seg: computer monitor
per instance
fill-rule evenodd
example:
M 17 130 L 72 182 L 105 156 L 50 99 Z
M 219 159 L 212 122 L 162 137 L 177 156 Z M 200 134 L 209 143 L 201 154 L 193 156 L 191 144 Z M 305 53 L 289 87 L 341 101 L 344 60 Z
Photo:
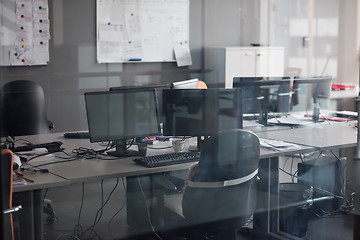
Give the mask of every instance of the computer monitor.
M 324 99 L 329 99 L 330 97 L 332 82 L 332 76 L 320 76 L 318 77 L 308 77 L 294 78 L 293 86 L 292 99 L 291 105 L 292 107 L 296 105 L 300 104 L 300 93 L 305 87 L 307 91 L 309 85 L 311 85 L 311 96 L 313 100 L 313 116 L 312 116 L 314 121 L 319 121 L 320 112 L 319 105 L 319 99 L 323 98 Z M 309 96 L 306 96 L 307 100 Z
M 142 91 L 143 89 L 147 90 L 148 89 L 155 89 L 157 98 L 157 106 L 159 119 L 159 123 L 161 123 L 164 121 L 161 119 L 162 113 L 162 93 L 163 89 L 170 89 L 170 84 L 153 84 L 155 85 L 151 85 L 133 86 L 128 86 L 116 87 L 112 87 L 108 90 L 113 91 L 134 90 L 138 91 Z
M 197 86 L 199 79 L 195 78 L 197 79 L 182 80 L 184 81 L 173 82 L 171 85 L 171 88 L 174 89 L 196 89 L 197 87 Z
M 198 149 L 200 149 L 201 141 L 200 142 L 201 137 L 206 137 L 217 133 L 222 130 L 231 129 L 242 128 L 241 89 L 223 89 L 214 88 L 212 89 L 181 89 L 163 90 L 163 97 L 164 131 L 164 135 L 173 136 L 198 136 Z
M 267 125 L 268 116 L 268 112 L 285 113 L 289 112 L 290 108 L 290 98 L 291 94 L 290 83 L 290 77 L 234 77 L 233 82 L 233 87 L 242 89 L 242 106 L 243 114 L 259 114 L 259 122 L 264 125 Z
M 160 134 L 160 129 L 158 121 L 158 116 L 156 98 L 156 93 L 155 89 L 150 88 L 148 89 L 125 89 L 113 91 L 89 92 L 85 93 L 85 99 L 88 125 L 91 142 L 114 141 L 116 147 L 115 151 L 108 152 L 108 154 L 120 157 L 133 156 L 139 154 L 135 151 L 131 151 L 127 149 L 126 142 L 127 139 L 142 138 Z

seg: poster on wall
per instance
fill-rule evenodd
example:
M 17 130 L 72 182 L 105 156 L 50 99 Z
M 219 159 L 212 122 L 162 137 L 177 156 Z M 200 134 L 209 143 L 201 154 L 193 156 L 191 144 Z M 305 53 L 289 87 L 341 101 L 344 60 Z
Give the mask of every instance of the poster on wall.
M 17 66 L 46 65 L 49 61 L 49 51 L 50 29 L 49 15 L 48 0 L 1 0 L 2 3 L 6 2 L 7 4 L 1 4 L 0 12 L 1 16 L 0 29 L 1 36 L 5 36 L 0 41 L 0 56 L 1 54 L 0 65 Z
M 176 61 L 175 50 L 176 44 L 180 42 L 189 42 L 189 0 L 140 0 L 136 1 L 128 0 L 97 0 L 97 59 L 98 63 L 140 62 L 159 62 Z M 189 46 L 188 44 L 183 46 Z

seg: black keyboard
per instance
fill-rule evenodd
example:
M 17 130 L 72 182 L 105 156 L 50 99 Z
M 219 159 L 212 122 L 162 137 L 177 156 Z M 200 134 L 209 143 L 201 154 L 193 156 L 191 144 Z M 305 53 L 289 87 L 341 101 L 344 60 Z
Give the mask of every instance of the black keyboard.
M 57 152 L 61 150 L 62 150 L 61 146 L 63 143 L 59 141 L 55 141 L 57 142 L 42 143 L 38 144 L 32 144 L 21 146 L 14 147 L 10 147 L 10 150 L 14 152 L 31 151 L 36 148 L 45 148 L 47 149 L 49 153 Z
M 89 132 L 66 132 L 68 133 L 64 133 L 64 136 L 65 138 L 80 139 L 90 138 L 90 136 Z
M 140 165 L 142 165 L 150 168 L 155 167 L 171 165 L 184 163 L 191 162 L 195 162 L 199 160 L 200 154 L 199 152 L 181 152 L 179 153 L 173 153 L 160 155 L 144 157 L 134 159 L 134 162 Z

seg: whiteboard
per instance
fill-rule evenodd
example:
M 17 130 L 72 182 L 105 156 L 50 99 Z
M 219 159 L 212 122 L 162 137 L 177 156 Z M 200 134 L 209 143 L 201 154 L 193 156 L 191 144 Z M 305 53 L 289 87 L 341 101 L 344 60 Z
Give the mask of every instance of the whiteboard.
M 189 0 L 97 0 L 97 59 L 98 63 L 134 62 L 158 62 L 175 61 L 174 50 L 174 45 L 184 44 L 188 46 L 189 36 Z
M 50 30 L 49 15 L 48 0 L 0 0 L 0 66 L 19 66 L 46 65 L 49 61 L 49 50 Z

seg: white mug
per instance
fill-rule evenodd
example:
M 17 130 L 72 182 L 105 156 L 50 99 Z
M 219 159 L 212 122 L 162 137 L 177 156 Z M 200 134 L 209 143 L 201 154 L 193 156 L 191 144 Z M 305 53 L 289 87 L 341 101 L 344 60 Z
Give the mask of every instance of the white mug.
M 185 148 L 185 141 L 183 140 L 172 140 L 172 145 L 175 152 L 182 152 Z

